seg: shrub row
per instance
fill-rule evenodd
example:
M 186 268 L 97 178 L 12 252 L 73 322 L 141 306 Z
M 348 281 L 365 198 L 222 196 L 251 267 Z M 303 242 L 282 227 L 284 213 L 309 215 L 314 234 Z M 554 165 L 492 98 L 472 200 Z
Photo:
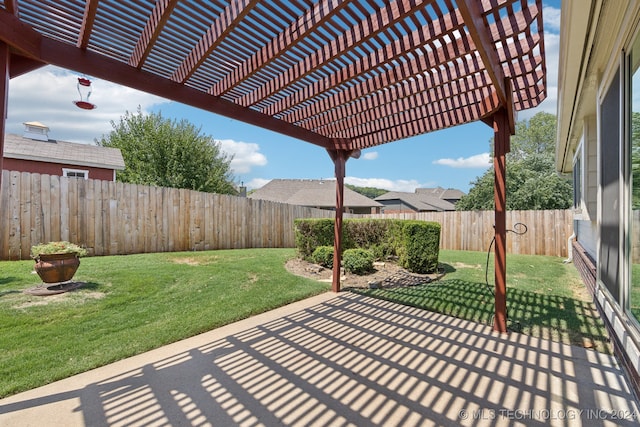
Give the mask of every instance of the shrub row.
M 397 257 L 400 265 L 410 271 L 418 273 L 430 273 L 437 270 L 441 227 L 439 223 L 422 221 L 382 219 L 344 219 L 343 224 L 343 237 L 342 241 L 343 259 L 346 250 L 356 248 L 370 250 L 376 260 L 385 260 L 391 257 Z M 332 250 L 334 235 L 334 219 L 299 219 L 295 220 L 295 239 L 298 252 L 302 258 L 326 266 L 328 255 Z M 314 251 L 321 247 L 319 253 L 314 255 Z M 331 255 L 331 265 L 333 260 Z

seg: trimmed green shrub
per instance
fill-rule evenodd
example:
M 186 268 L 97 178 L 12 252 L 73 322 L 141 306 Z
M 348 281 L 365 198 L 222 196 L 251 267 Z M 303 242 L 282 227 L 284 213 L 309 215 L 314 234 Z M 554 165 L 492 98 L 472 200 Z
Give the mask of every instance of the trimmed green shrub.
M 417 273 L 430 273 L 437 270 L 439 252 L 440 224 L 434 222 L 382 219 L 344 219 L 343 224 L 343 234 L 342 247 L 343 255 L 346 250 L 357 248 L 370 250 L 375 260 L 385 260 L 392 257 L 398 257 L 398 263 L 404 268 Z M 334 219 L 326 218 L 322 219 L 295 219 L 295 237 L 297 250 L 301 257 L 307 261 L 316 262 L 313 258 L 314 251 L 321 246 L 331 246 L 334 242 Z
M 316 264 L 320 265 L 327 268 L 333 268 L 334 246 L 319 246 L 313 251 L 312 256 L 312 261 Z
M 360 275 L 365 274 L 373 270 L 374 255 L 371 251 L 359 248 L 345 250 L 342 257 L 342 265 L 347 272 Z
M 410 271 L 422 274 L 436 272 L 438 264 L 440 233 L 441 228 L 440 224 L 435 222 L 415 221 L 404 221 L 402 228 L 402 234 L 401 245 L 398 249 L 399 264 Z
M 294 221 L 295 239 L 296 247 L 301 257 L 308 261 L 312 261 L 312 255 L 315 249 L 320 246 L 331 246 L 334 242 L 334 219 L 321 218 L 323 219 L 297 219 Z
M 343 246 L 345 249 L 356 248 L 371 248 L 375 246 L 383 246 L 387 239 L 390 220 L 372 219 L 348 219 L 343 222 Z

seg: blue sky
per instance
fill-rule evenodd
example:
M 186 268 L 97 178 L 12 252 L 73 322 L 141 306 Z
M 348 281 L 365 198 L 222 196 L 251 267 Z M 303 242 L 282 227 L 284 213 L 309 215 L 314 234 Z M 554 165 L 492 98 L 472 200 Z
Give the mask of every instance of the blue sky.
M 279 178 L 314 179 L 334 178 L 333 164 L 325 150 L 319 147 L 231 119 L 160 98 L 98 79 L 92 79 L 92 92 L 90 100 L 99 107 L 91 111 L 79 110 L 71 102 L 80 98 L 76 90 L 77 73 L 53 67 L 46 67 L 10 81 L 8 115 L 6 125 L 7 132 L 21 134 L 24 121 L 38 121 L 50 127 L 50 138 L 75 142 L 90 143 L 112 130 L 111 121 L 117 121 L 127 111 L 135 112 L 139 106 L 146 112 L 160 112 L 164 117 L 178 120 L 186 119 L 219 142 L 223 150 L 234 157 L 232 168 L 238 183 L 242 182 L 251 189 L 260 187 L 270 180 Z M 346 166 L 346 182 L 360 186 L 369 186 L 398 191 L 413 191 L 418 187 L 434 187 L 457 188 L 467 193 L 474 178 L 481 175 L 491 166 L 489 152 L 492 129 L 485 124 L 478 122 L 430 133 L 364 150 L 360 159 L 350 159 Z M 548 97 L 538 108 L 519 113 L 518 120 L 526 119 L 540 111 L 556 113 L 560 1 L 545 1 L 543 12 L 547 61 Z

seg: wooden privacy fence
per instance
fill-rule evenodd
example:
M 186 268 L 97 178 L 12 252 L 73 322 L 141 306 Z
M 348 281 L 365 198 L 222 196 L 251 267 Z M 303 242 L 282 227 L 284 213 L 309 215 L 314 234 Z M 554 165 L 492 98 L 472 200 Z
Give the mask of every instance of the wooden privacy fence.
M 507 235 L 507 253 L 545 255 L 564 257 L 568 256 L 567 242 L 573 231 L 572 221 L 573 217 L 571 210 L 528 210 L 526 211 L 506 211 L 506 225 L 508 230 L 513 230 L 516 223 L 521 223 L 527 226 L 527 233 L 520 235 L 508 231 Z M 494 211 L 456 211 L 454 212 L 428 212 L 400 214 L 386 214 L 366 215 L 372 218 L 385 218 L 410 219 L 439 222 L 442 228 L 440 248 L 445 249 L 479 251 L 487 251 L 494 235 Z M 520 227 L 515 231 L 522 231 Z
M 3 171 L 0 193 L 0 259 L 28 259 L 31 246 L 40 242 L 68 240 L 88 248 L 91 255 L 108 255 L 156 252 L 260 247 L 295 247 L 293 223 L 295 218 L 334 217 L 334 212 L 330 211 L 238 197 L 178 189 L 15 172 Z M 526 224 L 529 231 L 523 235 L 507 234 L 507 248 L 509 253 L 567 256 L 567 239 L 572 232 L 572 211 L 555 210 L 551 211 L 507 211 L 507 228 L 518 222 Z M 442 225 L 441 249 L 486 251 L 493 236 L 494 213 L 490 211 L 436 212 L 412 214 L 348 215 L 344 217 L 398 218 L 436 221 Z
M 319 217 L 333 217 L 334 213 L 330 211 L 231 196 L 177 189 L 26 173 L 3 171 L 0 193 L 0 217 L 2 224 L 0 240 L 0 259 L 28 259 L 31 246 L 40 242 L 68 240 L 88 248 L 91 255 L 104 255 L 236 248 L 295 247 L 293 222 L 296 218 Z

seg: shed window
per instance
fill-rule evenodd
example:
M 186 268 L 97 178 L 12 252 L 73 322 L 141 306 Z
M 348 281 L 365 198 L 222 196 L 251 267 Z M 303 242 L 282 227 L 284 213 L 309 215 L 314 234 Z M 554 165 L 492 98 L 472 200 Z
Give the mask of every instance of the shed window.
M 88 179 L 89 175 L 89 171 L 87 170 L 81 170 L 64 168 L 63 171 L 63 176 L 68 177 L 72 177 L 84 179 Z

